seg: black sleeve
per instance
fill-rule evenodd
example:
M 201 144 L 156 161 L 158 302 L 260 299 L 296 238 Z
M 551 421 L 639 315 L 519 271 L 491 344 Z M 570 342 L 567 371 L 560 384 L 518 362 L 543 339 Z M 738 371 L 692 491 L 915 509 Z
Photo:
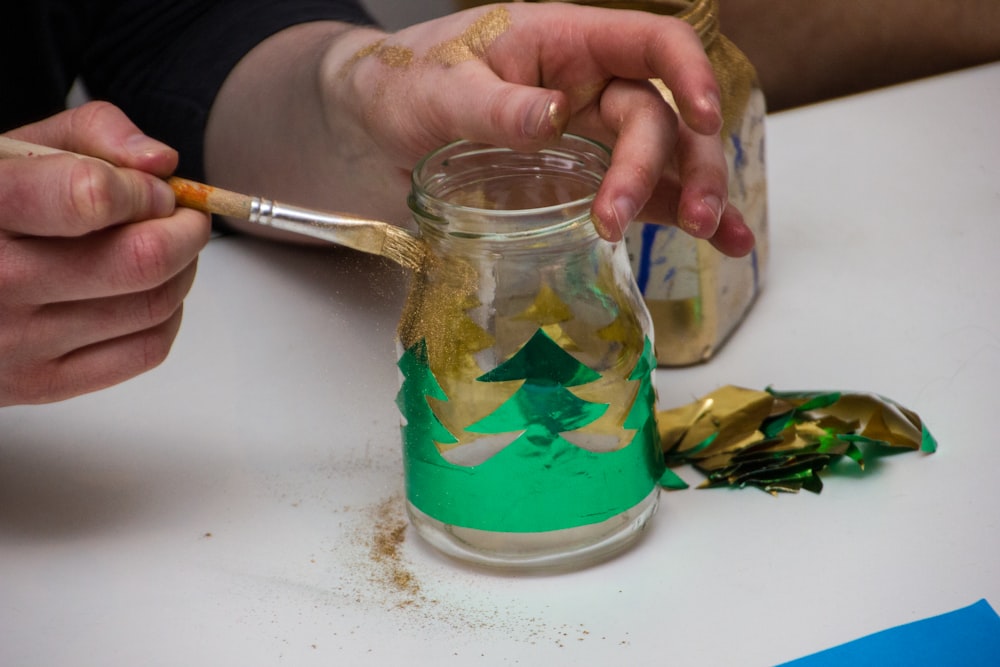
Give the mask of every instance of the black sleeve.
M 107 11 L 103 13 L 103 23 L 95 30 L 80 71 L 88 91 L 95 98 L 110 100 L 121 108 L 146 133 L 176 148 L 180 153 L 179 174 L 204 181 L 203 138 L 209 112 L 219 88 L 238 61 L 257 44 L 282 29 L 307 21 L 332 20 L 368 25 L 373 21 L 357 0 L 129 0 L 115 2 L 106 1 Z

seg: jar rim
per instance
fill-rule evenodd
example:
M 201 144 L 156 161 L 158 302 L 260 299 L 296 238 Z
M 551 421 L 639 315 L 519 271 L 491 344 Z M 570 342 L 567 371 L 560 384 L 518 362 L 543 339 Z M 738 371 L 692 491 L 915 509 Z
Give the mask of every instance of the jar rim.
M 490 218 L 499 227 L 491 232 L 449 229 L 449 233 L 469 236 L 520 237 L 548 233 L 571 224 L 578 224 L 580 218 L 589 218 L 591 205 L 597 190 L 610 164 L 611 152 L 604 144 L 582 136 L 567 133 L 562 136 L 557 144 L 544 147 L 535 151 L 518 150 L 486 143 L 463 139 L 451 142 L 428 153 L 420 160 L 411 172 L 411 191 L 408 201 L 410 209 L 418 219 L 438 224 L 447 224 L 449 219 L 460 217 L 464 219 Z M 579 183 L 591 182 L 594 187 L 585 195 L 540 206 L 505 208 L 493 208 L 457 202 L 441 195 L 452 176 L 443 173 L 453 162 L 485 157 L 524 161 L 522 167 L 533 161 L 547 165 L 552 173 L 572 175 Z M 548 217 L 554 218 L 550 223 L 513 230 L 504 228 L 504 223 L 531 218 L 542 220 Z M 559 212 L 576 211 L 572 218 L 555 219 Z

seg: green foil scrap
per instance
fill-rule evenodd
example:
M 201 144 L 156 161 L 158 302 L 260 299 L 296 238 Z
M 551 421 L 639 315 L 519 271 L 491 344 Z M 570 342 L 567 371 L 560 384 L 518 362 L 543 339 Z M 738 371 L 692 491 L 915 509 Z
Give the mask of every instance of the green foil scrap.
M 739 488 L 753 486 L 773 494 L 806 490 L 819 493 L 823 485 L 819 473 L 838 460 L 850 459 L 863 469 L 866 459 L 906 450 L 935 452 L 937 443 L 917 414 L 884 397 L 869 393 L 754 390 L 729 385 L 721 388 L 688 405 L 657 413 L 658 427 L 668 471 L 660 480 L 661 487 L 672 489 L 687 488 L 687 484 L 669 469 L 689 463 L 707 477 L 701 488 L 726 486 Z

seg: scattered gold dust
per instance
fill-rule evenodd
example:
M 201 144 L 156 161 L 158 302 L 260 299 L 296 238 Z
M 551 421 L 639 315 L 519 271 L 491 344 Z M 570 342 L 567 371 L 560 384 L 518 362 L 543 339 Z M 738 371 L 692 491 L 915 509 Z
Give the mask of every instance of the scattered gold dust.
M 370 555 L 373 563 L 377 565 L 376 575 L 379 583 L 387 586 L 405 597 L 398 605 L 407 607 L 416 604 L 420 601 L 420 584 L 407 567 L 401 553 L 401 546 L 405 540 L 407 520 L 396 512 L 397 499 L 391 498 L 378 506 L 375 511 L 374 532 L 372 539 Z

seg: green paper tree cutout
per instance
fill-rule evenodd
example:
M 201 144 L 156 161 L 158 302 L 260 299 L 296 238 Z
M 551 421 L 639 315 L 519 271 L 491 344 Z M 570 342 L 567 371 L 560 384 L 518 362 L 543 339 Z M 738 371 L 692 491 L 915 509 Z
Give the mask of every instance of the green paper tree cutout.
M 666 467 L 659 443 L 659 433 L 656 420 L 656 395 L 653 380 L 653 372 L 657 365 L 652 342 L 647 337 L 644 342 L 643 351 L 628 379 L 640 383 L 635 400 L 623 424 L 624 428 L 635 430 L 635 435 L 630 443 L 630 447 L 639 442 L 652 442 L 655 446 L 647 450 L 651 458 L 648 463 L 649 469 L 660 473 L 659 483 L 666 488 L 677 488 L 678 484 L 685 488 L 686 484 L 674 473 Z
M 406 419 L 406 423 L 401 429 L 404 442 L 431 442 L 447 444 L 453 444 L 459 441 L 440 421 L 427 401 L 427 396 L 446 402 L 448 397 L 429 368 L 426 340 L 421 338 L 401 355 L 398 365 L 404 377 L 395 402 Z
M 558 433 L 576 430 L 599 419 L 608 409 L 608 404 L 588 402 L 575 395 L 566 388 L 589 383 L 600 379 L 600 374 L 587 367 L 557 345 L 542 329 L 538 329 L 529 341 L 512 357 L 491 371 L 476 379 L 482 382 L 503 382 L 519 380 L 525 381 L 517 392 L 490 414 L 465 428 L 468 432 L 490 434 L 523 431 L 521 438 L 527 439 L 536 447 L 544 447 L 561 439 Z

